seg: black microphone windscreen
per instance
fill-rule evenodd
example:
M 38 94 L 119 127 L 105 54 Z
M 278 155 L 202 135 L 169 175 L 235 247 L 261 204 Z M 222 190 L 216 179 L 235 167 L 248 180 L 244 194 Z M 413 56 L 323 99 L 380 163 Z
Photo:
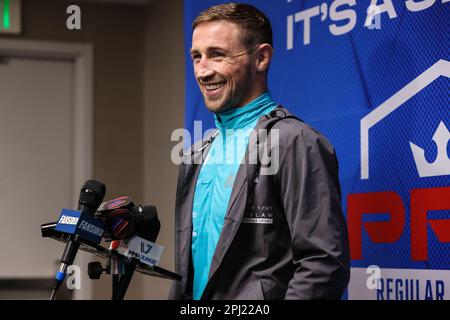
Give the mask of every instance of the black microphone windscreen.
M 146 223 L 153 221 L 158 218 L 157 210 L 155 206 L 151 205 L 147 205 L 145 206 L 140 206 L 140 211 L 143 217 L 143 221 Z
M 105 185 L 101 182 L 96 180 L 87 180 L 80 190 L 79 202 L 78 205 L 78 210 L 85 208 L 89 208 L 90 214 L 94 214 L 95 212 L 102 202 L 105 195 L 106 189 Z
M 142 217 L 141 222 L 139 226 L 139 236 L 152 242 L 155 242 L 159 234 L 160 228 L 160 222 L 158 218 L 156 207 L 151 205 L 146 206 L 139 206 L 139 210 Z

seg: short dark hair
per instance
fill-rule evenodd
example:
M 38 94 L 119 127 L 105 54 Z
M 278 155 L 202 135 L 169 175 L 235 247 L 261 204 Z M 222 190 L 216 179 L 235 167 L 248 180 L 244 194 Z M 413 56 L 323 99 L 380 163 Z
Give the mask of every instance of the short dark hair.
M 267 43 L 273 46 L 272 39 L 272 29 L 270 21 L 265 14 L 255 7 L 248 4 L 236 3 L 227 3 L 210 7 L 199 14 L 192 24 L 193 31 L 200 23 L 224 20 L 232 22 L 238 25 L 243 31 L 243 42 L 247 49 L 253 49 L 257 44 Z

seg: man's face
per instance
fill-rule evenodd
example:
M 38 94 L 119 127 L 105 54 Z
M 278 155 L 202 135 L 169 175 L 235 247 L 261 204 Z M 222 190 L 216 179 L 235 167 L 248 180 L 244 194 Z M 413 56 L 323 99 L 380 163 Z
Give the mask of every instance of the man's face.
M 239 107 L 248 103 L 257 97 L 254 84 L 254 78 L 256 73 L 254 65 L 254 58 L 244 45 L 242 39 L 242 32 L 238 25 L 224 20 L 219 21 L 200 23 L 195 29 L 193 33 L 191 55 L 193 62 L 194 74 L 204 98 L 205 104 L 209 110 L 216 113 L 220 113 L 235 107 Z

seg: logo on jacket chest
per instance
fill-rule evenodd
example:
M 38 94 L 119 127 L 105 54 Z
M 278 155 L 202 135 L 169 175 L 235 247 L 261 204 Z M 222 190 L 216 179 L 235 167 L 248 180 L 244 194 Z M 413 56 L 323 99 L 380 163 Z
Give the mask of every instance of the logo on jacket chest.
M 245 212 L 242 222 L 242 223 L 257 224 L 273 224 L 274 215 L 273 212 L 273 206 L 252 206 L 248 212 Z

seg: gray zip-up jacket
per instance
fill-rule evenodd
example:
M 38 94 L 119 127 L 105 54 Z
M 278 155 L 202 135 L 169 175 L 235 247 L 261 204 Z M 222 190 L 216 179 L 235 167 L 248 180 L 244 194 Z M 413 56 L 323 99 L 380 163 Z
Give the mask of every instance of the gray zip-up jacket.
M 236 175 L 222 231 L 212 260 L 208 282 L 201 299 L 340 299 L 348 283 L 350 274 L 350 262 L 347 229 L 341 206 L 337 161 L 332 145 L 319 133 L 298 119 L 285 109 L 279 106 L 268 115 L 260 118 L 254 130 L 269 129 L 267 144 L 271 147 L 278 146 L 278 169 L 275 174 L 261 174 L 265 168 L 273 167 L 273 163 L 255 164 L 249 154 L 265 143 L 259 139 L 250 139 L 245 158 Z M 175 212 L 176 224 L 175 264 L 176 272 L 183 276 L 182 281 L 173 283 L 169 299 L 192 299 L 193 268 L 191 254 L 192 218 L 192 206 L 196 183 L 201 167 L 201 158 L 206 157 L 213 135 L 194 145 L 181 164 L 178 181 Z M 278 131 L 278 144 L 270 142 L 272 132 Z

